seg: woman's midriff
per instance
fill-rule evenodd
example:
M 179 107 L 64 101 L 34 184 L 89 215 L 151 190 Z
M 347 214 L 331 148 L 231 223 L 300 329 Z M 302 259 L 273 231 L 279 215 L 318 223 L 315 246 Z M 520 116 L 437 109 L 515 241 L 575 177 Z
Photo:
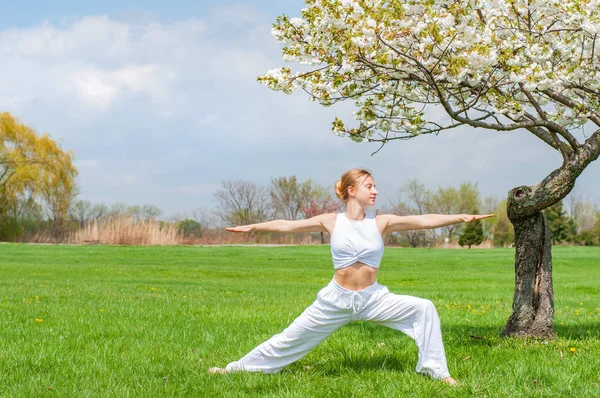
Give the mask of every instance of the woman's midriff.
M 335 270 L 334 280 L 343 287 L 350 290 L 361 290 L 366 288 L 376 282 L 377 279 L 378 269 L 369 266 L 360 262 L 357 262 L 350 266 L 341 269 Z

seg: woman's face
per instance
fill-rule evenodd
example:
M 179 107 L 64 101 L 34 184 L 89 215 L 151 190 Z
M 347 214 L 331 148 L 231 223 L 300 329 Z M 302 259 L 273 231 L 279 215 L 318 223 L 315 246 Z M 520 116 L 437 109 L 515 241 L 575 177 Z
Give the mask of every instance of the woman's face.
M 374 180 L 372 176 L 368 176 L 364 178 L 354 190 L 354 194 L 353 197 L 357 200 L 364 206 L 374 206 L 378 192 L 376 189 Z

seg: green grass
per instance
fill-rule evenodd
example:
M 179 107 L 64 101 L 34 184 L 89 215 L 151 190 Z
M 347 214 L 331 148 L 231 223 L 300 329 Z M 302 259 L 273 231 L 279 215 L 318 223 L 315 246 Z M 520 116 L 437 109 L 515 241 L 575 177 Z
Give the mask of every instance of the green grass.
M 364 322 L 345 326 L 308 355 L 276 375 L 251 374 L 209 375 L 206 369 L 238 359 L 259 343 L 282 330 L 314 300 L 318 290 L 328 283 L 333 274 L 328 247 L 144 247 L 56 246 L 1 244 L 0 251 L 0 397 L 129 397 L 183 396 L 198 397 L 425 397 L 448 396 L 515 397 L 600 396 L 600 248 L 554 248 L 555 324 L 559 338 L 550 342 L 499 338 L 510 310 L 514 285 L 513 251 L 508 249 L 480 250 L 387 249 L 378 280 L 393 292 L 429 298 L 438 306 L 450 371 L 462 384 L 453 388 L 415 373 L 417 350 L 412 340 L 399 332 Z

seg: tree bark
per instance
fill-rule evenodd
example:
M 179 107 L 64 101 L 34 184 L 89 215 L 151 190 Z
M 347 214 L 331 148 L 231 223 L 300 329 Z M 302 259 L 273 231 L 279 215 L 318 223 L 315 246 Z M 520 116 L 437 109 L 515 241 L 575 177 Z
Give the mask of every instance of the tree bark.
M 586 167 L 600 155 L 600 130 L 597 130 L 591 137 L 565 160 L 560 168 L 553 171 L 536 186 L 523 186 L 512 189 L 507 197 L 507 209 L 508 217 L 513 224 L 515 233 L 515 289 L 513 301 L 513 311 L 502 334 L 506 336 L 515 336 L 545 338 L 556 338 L 553 326 L 554 309 L 553 304 L 552 264 L 550 231 L 542 211 L 561 200 L 571 191 L 577 178 Z
M 511 219 L 515 232 L 515 289 L 513 301 L 513 311 L 501 335 L 510 336 L 546 338 L 552 338 L 556 337 L 553 327 L 554 306 L 553 299 L 552 268 L 551 246 L 550 233 L 544 214 L 539 211 L 531 215 Z

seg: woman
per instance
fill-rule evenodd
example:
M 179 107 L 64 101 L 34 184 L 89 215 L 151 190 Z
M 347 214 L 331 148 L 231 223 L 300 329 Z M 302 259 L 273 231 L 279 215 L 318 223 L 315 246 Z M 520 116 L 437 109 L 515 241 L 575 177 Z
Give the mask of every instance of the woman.
M 402 331 L 415 340 L 419 350 L 417 372 L 425 373 L 450 385 L 457 384 L 448 371 L 437 311 L 431 301 L 410 296 L 393 294 L 384 286 L 377 283 L 377 274 L 384 247 L 383 236 L 391 232 L 421 229 L 431 229 L 486 218 L 493 215 L 439 215 L 401 216 L 386 214 L 374 216 L 367 216 L 364 209 L 374 205 L 378 194 L 372 175 L 367 170 L 353 169 L 343 174 L 335 186 L 336 195 L 346 204 L 346 212 L 324 214 L 303 220 L 277 220 L 226 229 L 232 232 L 329 232 L 331 236 L 331 250 L 335 272 L 333 280 L 318 293 L 316 301 L 309 307 L 284 331 L 261 344 L 241 359 L 228 364 L 226 368 L 210 368 L 209 373 L 225 373 L 235 371 L 260 371 L 266 373 L 275 373 L 302 357 L 322 341 L 342 326 L 356 320 L 366 320 Z

